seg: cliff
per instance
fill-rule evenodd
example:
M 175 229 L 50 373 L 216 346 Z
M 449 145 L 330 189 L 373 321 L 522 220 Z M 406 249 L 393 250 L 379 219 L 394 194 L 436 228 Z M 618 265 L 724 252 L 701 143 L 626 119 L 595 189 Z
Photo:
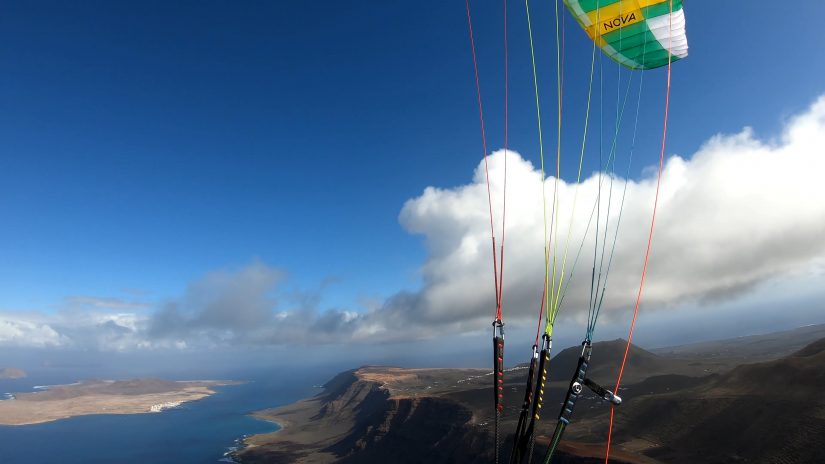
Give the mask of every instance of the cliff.
M 285 429 L 273 434 L 252 437 L 246 442 L 249 446 L 238 455 L 244 463 L 275 462 L 303 462 L 310 463 L 333 462 L 490 462 L 490 456 L 473 451 L 491 447 L 486 424 L 478 422 L 471 409 L 460 402 L 440 396 L 461 383 L 443 384 L 457 376 L 485 376 L 486 370 L 444 370 L 380 368 L 369 367 L 342 373 L 326 384 L 323 392 L 316 397 L 282 408 L 259 412 L 256 416 L 280 423 Z
M 287 406 L 255 413 L 256 417 L 280 423 L 284 429 L 274 433 L 250 437 L 246 442 L 247 447 L 236 454 L 236 458 L 245 464 L 268 463 L 355 463 L 490 463 L 493 459 L 493 424 L 489 409 L 491 374 L 487 369 L 406 369 L 387 367 L 365 367 L 340 374 L 324 385 L 324 391 L 315 397 Z M 570 447 L 566 444 L 558 462 L 594 463 L 601 462 L 601 447 L 577 444 Z M 525 381 L 526 368 L 516 367 L 508 370 L 509 378 L 506 398 L 514 412 L 520 384 Z M 647 463 L 652 461 L 636 458 L 618 450 L 616 463 Z M 517 413 L 509 412 L 501 424 L 501 431 L 512 431 Z M 546 438 L 541 436 L 535 450 L 538 461 L 546 446 Z M 502 450 L 509 449 L 510 444 L 504 442 Z
M 825 462 L 825 396 L 825 338 L 781 358 L 736 365 L 707 354 L 704 346 L 695 356 L 683 349 L 669 356 L 632 347 L 630 366 L 621 392 L 625 402 L 617 408 L 611 463 L 788 463 Z M 284 427 L 279 432 L 251 437 L 236 457 L 243 463 L 415 463 L 490 463 L 493 459 L 492 375 L 488 369 L 405 369 L 386 367 L 366 367 L 339 374 L 315 397 L 288 406 L 256 413 L 258 417 L 277 422 Z M 602 463 L 610 407 L 589 393 L 581 398 L 553 463 Z M 552 358 L 549 372 L 558 374 L 549 380 L 533 463 L 543 455 L 580 348 L 572 347 Z M 524 388 L 527 367 L 517 366 L 505 371 L 505 409 L 501 423 L 503 461 L 508 458 Z M 591 373 L 598 381 L 609 382 L 625 342 L 615 341 L 595 344 Z M 726 354 L 725 359 L 742 359 L 745 352 Z

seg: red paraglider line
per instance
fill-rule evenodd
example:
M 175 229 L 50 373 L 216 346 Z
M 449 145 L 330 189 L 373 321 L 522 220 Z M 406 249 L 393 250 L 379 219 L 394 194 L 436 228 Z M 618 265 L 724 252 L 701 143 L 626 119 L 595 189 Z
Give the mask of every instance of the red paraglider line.
M 646 278 L 657 210 L 663 169 L 668 124 L 671 83 L 671 75 L 672 63 L 670 51 L 672 50 L 672 22 L 673 4 L 670 0 L 670 9 L 669 41 L 668 48 L 669 52 L 667 72 L 667 79 L 665 109 L 661 150 L 660 154 L 654 205 L 641 278 L 628 337 L 619 373 L 613 392 L 619 395 L 619 389 L 628 358 L 639 310 L 641 298 Z M 609 463 L 612 436 L 615 414 L 615 405 L 611 405 L 611 409 L 605 457 L 605 464 Z
M 487 158 L 487 149 L 486 132 L 484 120 L 478 68 L 472 21 L 470 10 L 469 0 L 465 0 L 471 47 L 478 105 L 484 156 L 485 172 L 488 201 L 493 257 L 494 279 L 496 310 L 496 319 L 500 321 L 500 305 L 498 267 L 496 255 L 496 245 L 494 223 L 492 207 L 492 201 Z
M 502 320 L 503 295 L 504 255 L 506 207 L 507 167 L 508 137 L 509 125 L 509 65 L 507 18 L 507 0 L 503 0 L 504 41 L 504 173 L 503 196 L 502 228 L 501 233 L 500 256 L 498 279 L 496 320 Z

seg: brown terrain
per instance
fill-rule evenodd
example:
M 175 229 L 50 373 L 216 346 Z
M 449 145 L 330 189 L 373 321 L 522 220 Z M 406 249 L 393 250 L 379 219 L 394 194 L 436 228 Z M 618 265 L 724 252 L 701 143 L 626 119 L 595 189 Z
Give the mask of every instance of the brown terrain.
M 0 425 L 23 425 L 47 422 L 81 415 L 100 414 L 128 414 L 158 412 L 187 402 L 199 400 L 215 393 L 213 387 L 235 383 L 226 381 L 187 381 L 179 382 L 156 379 L 135 379 L 122 381 L 100 380 L 89 380 L 70 385 L 52 386 L 42 391 L 16 394 L 9 400 L 0 401 Z
M 825 361 L 825 326 L 816 326 L 783 333 L 648 351 L 633 346 L 621 393 L 625 402 L 617 409 L 612 463 L 825 463 Z M 257 417 L 277 422 L 284 428 L 274 433 L 250 437 L 236 457 L 243 463 L 386 463 L 489 463 L 493 458 L 492 375 L 488 369 L 406 369 L 391 367 L 365 367 L 340 374 L 326 384 L 323 393 L 291 405 L 257 413 Z M 592 394 L 579 400 L 573 419 L 555 457 L 554 463 L 602 463 L 610 407 Z M 557 354 L 550 362 L 551 376 L 533 462 L 540 462 L 581 348 L 575 346 Z M 502 461 L 508 458 L 523 391 L 527 367 L 520 365 L 506 370 L 505 409 L 502 422 Z M 623 340 L 595 343 L 589 376 L 607 386 L 614 380 L 624 345 Z
M 0 368 L 0 379 L 19 379 L 27 377 L 27 373 L 21 369 L 13 368 Z

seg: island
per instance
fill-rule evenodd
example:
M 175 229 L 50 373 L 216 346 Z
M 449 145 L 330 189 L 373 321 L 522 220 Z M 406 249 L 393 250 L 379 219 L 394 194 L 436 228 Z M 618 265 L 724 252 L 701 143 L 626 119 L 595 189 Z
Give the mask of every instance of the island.
M 21 369 L 13 368 L 0 368 L 0 379 L 21 379 L 27 377 L 27 373 Z
M 232 381 L 172 381 L 157 379 L 133 379 L 131 380 L 87 380 L 68 385 L 48 386 L 37 392 L 12 394 L 8 400 L 0 401 L 0 425 L 24 425 L 48 422 L 82 415 L 155 413 L 187 403 L 205 398 L 215 393 L 214 387 L 239 383 Z

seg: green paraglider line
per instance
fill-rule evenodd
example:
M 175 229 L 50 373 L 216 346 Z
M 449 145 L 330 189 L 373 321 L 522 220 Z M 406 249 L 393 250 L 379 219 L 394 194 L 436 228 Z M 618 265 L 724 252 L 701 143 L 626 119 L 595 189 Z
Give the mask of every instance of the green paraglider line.
M 594 245 L 594 264 L 591 276 L 590 305 L 586 335 L 582 345 L 582 352 L 576 372 L 573 377 L 554 432 L 544 460 L 545 464 L 549 464 L 572 416 L 573 408 L 581 392 L 582 384 L 586 384 L 592 389 L 594 384 L 599 391 L 598 395 L 616 404 L 622 400 L 615 393 L 598 386 L 586 378 L 586 372 L 590 362 L 592 341 L 599 314 L 603 304 L 609 275 L 613 259 L 626 197 L 627 185 L 636 142 L 641 99 L 644 80 L 643 73 L 640 79 L 632 141 L 624 187 L 615 230 L 603 282 L 602 275 L 609 223 L 609 213 L 612 200 L 612 185 L 614 174 L 610 178 L 611 187 L 608 202 L 608 211 L 603 234 L 601 256 L 598 267 L 599 268 L 598 279 L 594 279 L 596 271 L 597 250 L 599 245 L 599 234 L 597 230 Z M 605 170 L 612 165 L 611 172 L 615 173 L 615 152 L 618 135 L 632 80 L 632 75 L 628 82 L 625 98 L 620 111 L 618 103 L 621 75 L 619 69 L 617 88 L 617 115 L 614 136 Z M 599 195 L 593 210 L 598 211 L 597 224 L 598 229 L 598 220 L 602 178 L 599 178 Z M 586 230 L 579 252 L 583 246 L 587 234 Z M 646 49 L 646 38 L 642 50 Z M 618 37 L 621 41 L 621 31 Z
M 627 342 L 617 380 L 613 391 L 618 393 L 626 364 L 638 316 L 639 308 L 646 278 L 654 230 L 663 170 L 669 115 L 669 108 L 671 87 L 672 61 L 669 57 L 667 68 L 667 78 L 664 121 L 663 125 L 662 140 L 657 177 L 657 184 L 652 215 L 643 268 Z M 605 464 L 609 463 L 610 450 L 615 417 L 615 407 L 611 406 L 611 410 L 605 456 Z M 668 37 L 672 37 L 672 24 L 673 0 L 670 0 L 670 33 Z M 668 50 L 671 50 L 672 38 L 669 38 Z

